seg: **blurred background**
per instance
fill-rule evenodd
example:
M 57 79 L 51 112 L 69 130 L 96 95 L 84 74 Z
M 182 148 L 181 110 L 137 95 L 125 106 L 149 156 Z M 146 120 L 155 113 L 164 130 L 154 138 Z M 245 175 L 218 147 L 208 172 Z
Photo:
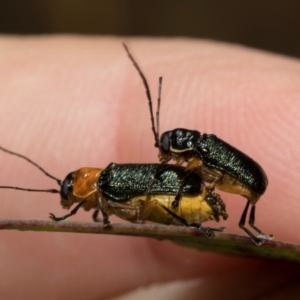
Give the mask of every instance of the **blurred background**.
M 149 36 L 186 37 L 211 39 L 236 43 L 300 58 L 300 0 L 294 0 L 242 0 L 171 0 L 167 1 L 157 0 L 0 0 L 0 34 L 51 34 L 68 33 L 73 34 Z

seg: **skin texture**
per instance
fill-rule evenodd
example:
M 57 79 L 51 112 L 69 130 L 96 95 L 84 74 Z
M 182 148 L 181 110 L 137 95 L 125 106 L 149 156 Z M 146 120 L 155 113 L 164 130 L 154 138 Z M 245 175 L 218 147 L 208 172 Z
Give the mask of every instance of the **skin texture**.
M 121 46 L 121 40 L 113 38 L 55 36 L 51 37 L 1 37 L 0 42 L 0 137 L 2 146 L 28 156 L 54 175 L 62 179 L 70 172 L 84 166 L 105 167 L 111 162 L 149 163 L 158 161 L 150 124 L 149 114 L 143 84 Z M 175 39 L 171 40 L 130 39 L 128 44 L 149 81 L 153 98 L 156 99 L 158 76 L 164 75 L 161 115 L 161 131 L 182 127 L 215 134 L 246 153 L 261 164 L 269 178 L 269 187 L 257 204 L 257 226 L 268 234 L 274 234 L 276 239 L 300 244 L 299 191 L 299 169 L 300 89 L 300 63 L 296 60 L 239 46 L 203 41 Z M 171 243 L 139 238 L 70 234 L 3 231 L 0 240 L 0 290 L 3 299 L 33 298 L 54 299 L 106 299 L 144 285 L 196 278 L 202 279 L 202 285 L 194 292 L 194 296 L 212 299 L 251 299 L 265 296 L 275 300 L 277 295 L 295 295 L 300 292 L 293 283 L 299 280 L 300 268 L 297 264 L 266 261 L 204 253 L 179 247 Z M 60 216 L 66 213 L 59 205 L 59 196 L 0 190 L 1 218 L 46 219 L 50 211 Z M 56 183 L 16 157 L 0 153 L 1 169 L 0 184 L 42 188 L 56 187 Z M 243 234 L 237 225 L 247 200 L 239 196 L 222 193 L 229 215 L 228 220 L 218 223 L 229 232 Z M 91 214 L 81 210 L 72 220 L 90 220 Z

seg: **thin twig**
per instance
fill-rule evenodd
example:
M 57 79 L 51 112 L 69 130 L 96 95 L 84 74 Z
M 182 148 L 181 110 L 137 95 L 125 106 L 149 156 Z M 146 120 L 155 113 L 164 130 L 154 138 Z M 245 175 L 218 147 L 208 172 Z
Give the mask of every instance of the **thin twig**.
M 215 238 L 211 239 L 207 238 L 199 229 L 191 227 L 144 224 L 120 223 L 116 223 L 107 229 L 100 223 L 70 222 L 59 222 L 31 220 L 10 220 L 0 219 L 0 229 L 7 230 L 58 232 L 88 233 L 93 234 L 101 234 L 124 235 L 129 236 L 154 238 L 160 240 L 169 240 L 174 242 L 183 246 L 195 248 L 204 251 L 209 251 L 232 255 L 257 257 L 258 258 L 273 259 L 300 262 L 300 245 L 282 242 L 274 240 L 265 240 L 262 246 L 253 245 L 249 237 L 218 232 L 215 233 Z

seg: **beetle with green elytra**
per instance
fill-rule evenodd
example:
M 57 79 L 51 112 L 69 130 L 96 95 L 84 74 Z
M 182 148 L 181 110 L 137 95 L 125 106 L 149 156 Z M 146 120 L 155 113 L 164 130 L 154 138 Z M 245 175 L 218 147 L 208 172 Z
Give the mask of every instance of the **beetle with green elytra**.
M 0 147 L 2 151 L 19 157 L 34 165 L 46 175 L 58 183 L 61 189 L 51 189 L 45 190 L 24 188 L 11 186 L 0 186 L 0 189 L 13 189 L 34 192 L 60 193 L 61 204 L 64 209 L 69 209 L 74 205 L 76 206 L 67 214 L 61 217 L 57 217 L 51 213 L 50 218 L 55 221 L 62 221 L 76 214 L 80 207 L 87 211 L 94 209 L 93 220 L 99 223 L 98 215 L 101 211 L 103 226 L 110 226 L 109 216 L 114 214 L 123 219 L 133 222 L 141 222 L 147 220 L 168 225 L 195 226 L 208 237 L 214 237 L 214 231 L 222 230 L 203 226 L 202 223 L 210 220 L 219 221 L 221 217 L 227 220 L 227 215 L 225 205 L 220 196 L 204 186 L 198 175 L 194 174 L 187 179 L 182 190 L 182 197 L 179 207 L 175 210 L 172 206 L 172 201 L 180 186 L 185 173 L 184 167 L 171 165 L 166 169 L 162 164 L 121 164 L 111 163 L 105 168 L 84 167 L 69 173 L 63 181 L 51 175 L 36 163 L 23 155 Z M 151 190 L 147 190 L 151 181 Z

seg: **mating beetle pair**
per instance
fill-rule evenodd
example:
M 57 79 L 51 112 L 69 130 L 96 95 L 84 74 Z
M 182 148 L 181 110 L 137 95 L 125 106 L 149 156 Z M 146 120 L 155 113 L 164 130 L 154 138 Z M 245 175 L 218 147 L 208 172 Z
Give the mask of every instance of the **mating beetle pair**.
M 142 78 L 148 98 L 153 132 L 155 140 L 155 145 L 159 150 L 159 158 L 164 164 L 160 165 L 120 165 L 112 164 L 105 169 L 83 168 L 68 175 L 64 181 L 55 178 L 29 159 L 21 155 L 0 147 L 0 149 L 9 153 L 23 158 L 36 166 L 48 176 L 57 181 L 61 187 L 60 190 L 38 190 L 4 186 L 0 188 L 13 188 L 22 190 L 61 193 L 61 203 L 64 208 L 70 208 L 72 204 L 78 203 L 76 207 L 66 216 L 58 218 L 51 213 L 50 217 L 57 222 L 75 214 L 81 206 L 86 210 L 94 208 L 93 220 L 97 221 L 98 211 L 102 212 L 104 224 L 109 224 L 109 214 L 115 214 L 126 220 L 135 221 L 150 220 L 166 224 L 173 224 L 199 227 L 209 236 L 213 236 L 213 230 L 202 225 L 201 223 L 210 219 L 218 221 L 221 215 L 225 220 L 227 216 L 224 204 L 220 197 L 213 192 L 214 187 L 224 191 L 241 195 L 247 198 L 247 203 L 240 220 L 239 225 L 250 237 L 256 245 L 262 243 L 245 225 L 248 210 L 251 203 L 249 225 L 263 237 L 270 238 L 254 225 L 255 217 L 255 205 L 267 187 L 267 178 L 263 170 L 256 162 L 246 155 L 215 136 L 185 129 L 176 129 L 166 132 L 159 138 L 159 113 L 162 79 L 159 80 L 159 92 L 156 125 L 155 127 L 154 120 L 151 95 L 146 78 L 129 51 L 124 43 L 125 50 Z M 179 164 L 187 163 L 186 168 L 165 164 L 174 159 Z M 205 187 L 201 181 L 210 182 L 210 187 Z M 136 178 L 140 178 L 139 182 L 135 182 Z

